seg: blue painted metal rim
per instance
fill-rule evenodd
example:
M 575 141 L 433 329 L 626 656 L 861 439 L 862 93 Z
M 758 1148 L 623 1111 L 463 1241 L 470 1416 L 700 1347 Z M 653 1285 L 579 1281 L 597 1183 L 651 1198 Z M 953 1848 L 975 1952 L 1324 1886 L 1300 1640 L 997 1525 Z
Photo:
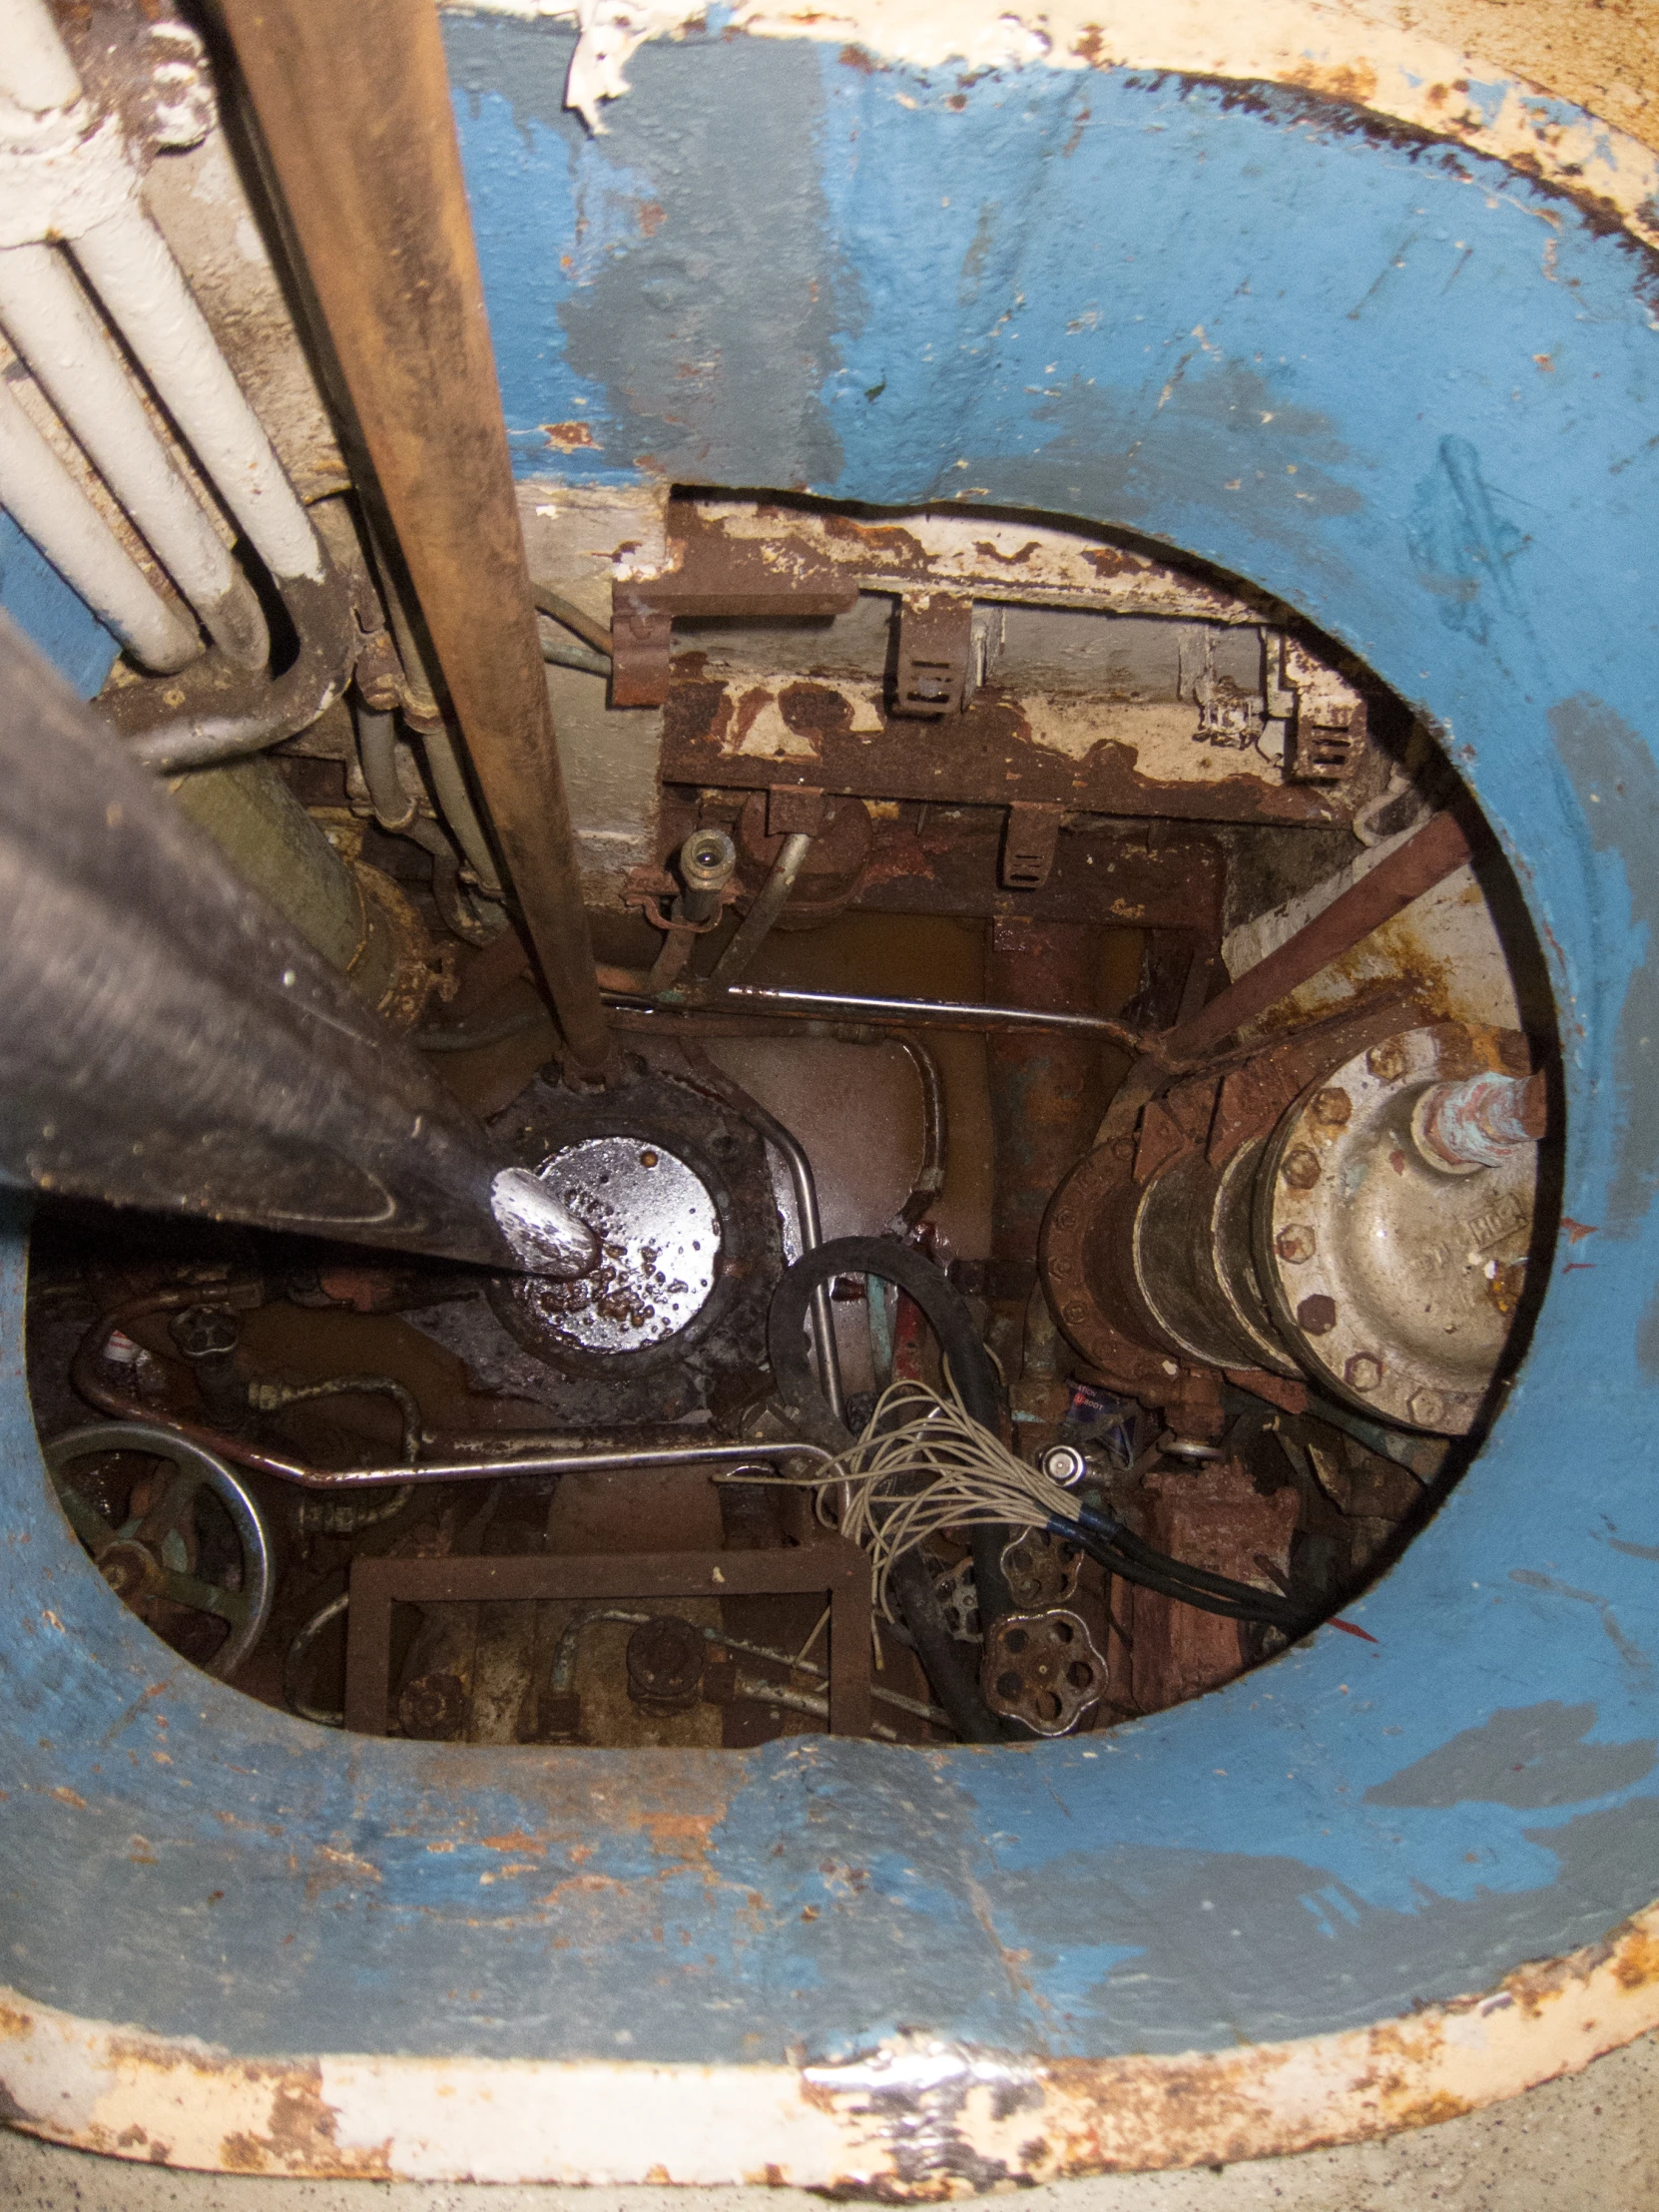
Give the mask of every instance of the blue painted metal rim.
M 867 73 L 807 42 L 697 41 L 641 52 L 606 141 L 582 142 L 551 96 L 565 49 L 548 28 L 474 22 L 452 30 L 457 100 L 511 424 L 523 440 L 585 401 L 597 428 L 592 474 L 789 485 L 892 507 L 957 495 L 1149 531 L 1273 592 L 1350 646 L 1440 729 L 1512 857 L 1545 949 L 1560 1015 L 1568 1112 L 1564 1237 L 1532 1350 L 1485 1450 L 1428 1532 L 1353 1614 L 1375 1643 L 1327 1631 L 1232 1689 L 1102 1740 L 983 1755 L 817 1743 L 742 1755 L 477 1752 L 341 1739 L 281 1719 L 176 1662 L 121 1609 L 76 1548 L 45 1485 L 22 1384 L 23 1223 L 13 1219 L 0 1302 L 0 1473 L 13 1598 L 4 1623 L 7 1978 L 33 2002 L 247 2054 L 333 2051 L 753 2066 L 846 2060 L 906 2035 L 1058 2059 L 1204 2051 L 1332 2033 L 1494 1984 L 1514 1966 L 1595 1941 L 1659 1890 L 1654 1649 L 1659 1630 L 1653 1199 L 1659 1132 L 1651 1070 L 1659 775 L 1653 762 L 1653 511 L 1659 460 L 1651 258 L 1556 194 L 1466 152 L 1378 141 L 1333 110 L 1164 77 Z M 692 402 L 669 371 L 699 349 L 725 365 Z M 754 176 L 765 171 L 767 240 L 758 277 Z

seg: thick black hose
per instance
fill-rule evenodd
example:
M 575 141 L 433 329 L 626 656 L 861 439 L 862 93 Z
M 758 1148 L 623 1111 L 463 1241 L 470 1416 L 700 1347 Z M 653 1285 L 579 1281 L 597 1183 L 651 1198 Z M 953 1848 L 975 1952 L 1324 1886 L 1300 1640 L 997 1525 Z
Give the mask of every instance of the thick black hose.
M 1234 1620 L 1267 1623 L 1295 1637 L 1308 1626 L 1306 1615 L 1281 1596 L 1190 1566 L 1131 1538 L 1133 1549 L 1119 1547 L 1129 1535 L 1125 1530 L 1116 1541 L 1107 1541 L 1078 1524 L 1056 1517 L 1047 1524 L 1054 1533 L 1084 1549 L 1106 1572 L 1203 1611 Z
M 894 1283 L 914 1300 L 936 1335 L 965 1410 L 993 1434 L 997 1434 L 998 1402 L 995 1373 L 962 1301 L 936 1266 L 911 1248 L 889 1238 L 841 1238 L 824 1244 L 792 1265 L 775 1291 L 769 1317 L 769 1354 L 778 1392 L 790 1416 L 812 1440 L 839 1453 L 852 1439 L 834 1417 L 812 1372 L 804 1333 L 815 1289 L 842 1274 L 870 1275 Z M 924 1561 L 913 1551 L 894 1560 L 889 1579 L 936 1696 L 964 1741 L 994 1743 L 1024 1734 L 993 1717 L 949 1630 Z M 1004 1612 L 1009 1606 L 997 1543 L 993 1561 Z M 990 1620 L 981 1584 L 981 1617 Z M 979 1552 L 975 1550 L 975 1578 L 979 1577 Z

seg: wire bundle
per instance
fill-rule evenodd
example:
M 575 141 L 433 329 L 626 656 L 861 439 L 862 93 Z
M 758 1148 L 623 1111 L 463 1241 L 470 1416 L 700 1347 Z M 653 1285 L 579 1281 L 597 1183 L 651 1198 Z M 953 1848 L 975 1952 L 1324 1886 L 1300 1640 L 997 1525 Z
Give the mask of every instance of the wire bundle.
M 953 1398 L 944 1397 L 921 1382 L 897 1381 L 881 1394 L 859 1438 L 830 1465 L 799 1476 L 732 1474 L 715 1480 L 784 1480 L 816 1488 L 818 1517 L 870 1552 L 873 1603 L 889 1620 L 894 1617 L 890 1586 L 894 1562 L 946 1531 L 987 1525 L 1047 1530 L 1081 1546 L 1110 1572 L 1225 1618 L 1264 1621 L 1293 1632 L 1302 1625 L 1300 1611 L 1286 1598 L 1182 1562 L 1147 1545 L 1114 1516 L 1093 1511 L 1038 1468 L 1021 1460 Z

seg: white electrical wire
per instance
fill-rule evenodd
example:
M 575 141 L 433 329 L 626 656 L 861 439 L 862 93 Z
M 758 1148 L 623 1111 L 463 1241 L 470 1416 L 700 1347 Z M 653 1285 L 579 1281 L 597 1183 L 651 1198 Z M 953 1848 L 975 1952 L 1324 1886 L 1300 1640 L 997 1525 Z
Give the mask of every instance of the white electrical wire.
M 1044 1529 L 1051 1519 L 1074 1520 L 1077 1500 L 1037 1467 L 1020 1460 L 960 1406 L 919 1382 L 899 1380 L 882 1392 L 860 1437 L 830 1464 L 804 1475 L 716 1474 L 715 1481 L 781 1480 L 816 1489 L 818 1518 L 871 1552 L 872 1602 L 889 1620 L 895 1618 L 888 1585 L 894 1561 L 943 1531 L 985 1524 Z M 839 1506 L 838 1516 L 829 1510 L 832 1498 Z

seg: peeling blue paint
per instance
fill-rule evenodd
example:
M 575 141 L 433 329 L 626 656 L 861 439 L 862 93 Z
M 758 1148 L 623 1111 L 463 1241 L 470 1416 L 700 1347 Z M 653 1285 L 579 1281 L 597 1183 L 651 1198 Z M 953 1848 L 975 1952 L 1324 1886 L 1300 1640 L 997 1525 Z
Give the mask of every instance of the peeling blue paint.
M 1656 1395 L 1635 1355 L 1656 1269 L 1650 991 L 1655 347 L 1648 257 L 1521 175 L 1269 96 L 1108 72 L 938 76 L 851 67 L 818 44 L 714 39 L 643 48 L 597 150 L 557 106 L 569 42 L 556 27 L 452 21 L 458 116 L 520 467 L 575 482 L 664 473 L 896 504 L 947 497 L 1063 511 L 1152 533 L 1263 585 L 1349 644 L 1445 730 L 1522 874 L 1561 1006 L 1569 1111 L 1565 1211 L 1596 1235 L 1564 1249 L 1530 1356 L 1484 1455 L 1404 1561 L 1356 1609 L 1375 1645 L 1329 1631 L 1229 1690 L 1107 1738 L 1012 1753 L 905 1754 L 822 1741 L 743 1755 L 470 1752 L 325 1737 L 251 1705 L 164 1654 L 86 1566 L 45 1490 L 21 1388 L 19 1231 L 0 1303 L 0 1459 L 13 1596 L 0 1644 L 8 1678 L 3 1929 L 12 1979 L 47 2001 L 257 2052 L 327 2048 L 709 2060 L 847 2054 L 902 2026 L 998 2047 L 1085 2054 L 1184 2049 L 1346 2026 L 1487 1984 L 1512 1965 L 1592 1940 L 1652 1896 L 1659 1857 Z M 1489 1795 L 1502 1714 L 1547 1707 L 1545 1776 Z M 540 424 L 582 418 L 596 442 L 555 452 Z
M 118 651 L 117 641 L 7 514 L 0 511 L 0 606 L 50 658 L 83 697 L 93 697 L 102 687 Z

